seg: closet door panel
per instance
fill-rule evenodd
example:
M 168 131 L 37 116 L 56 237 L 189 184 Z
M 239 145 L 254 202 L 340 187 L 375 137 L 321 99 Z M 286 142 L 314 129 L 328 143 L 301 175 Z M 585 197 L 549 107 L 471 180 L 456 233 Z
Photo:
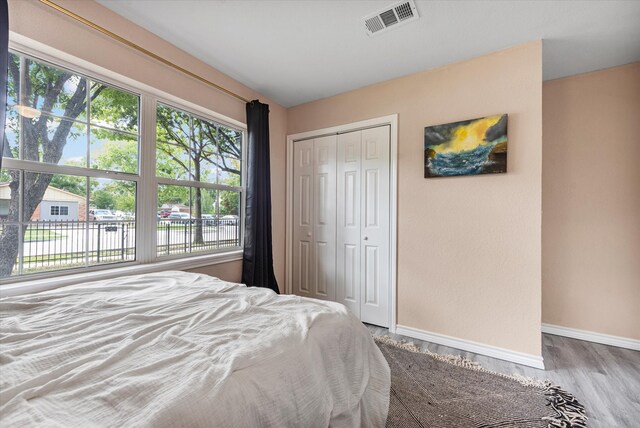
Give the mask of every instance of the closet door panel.
M 313 230 L 314 214 L 313 181 L 314 170 L 313 151 L 313 140 L 299 141 L 294 146 L 294 169 L 293 198 L 294 202 L 293 225 L 293 293 L 304 296 L 313 297 L 313 284 L 315 267 L 314 260 Z
M 313 231 L 314 253 L 314 278 L 313 283 L 314 297 L 330 300 L 336 300 L 336 288 L 335 284 L 336 270 L 336 156 L 336 145 L 337 137 L 334 135 L 315 139 L 313 143 L 314 155 L 314 223 Z
M 337 185 L 338 189 L 337 220 L 337 251 L 336 300 L 349 308 L 356 316 L 360 317 L 361 286 L 360 281 L 360 262 L 361 258 L 360 225 L 361 221 L 360 208 L 361 182 L 360 171 L 361 149 L 361 130 L 338 135 L 337 152 Z
M 389 203 L 390 189 L 389 178 L 390 132 L 389 126 L 362 130 L 362 139 L 361 176 L 362 181 L 361 214 L 361 251 L 363 255 L 361 263 L 361 288 L 363 295 L 361 306 L 361 320 L 373 324 L 388 327 L 389 273 L 390 258 L 389 243 L 390 235 L 389 222 L 390 218 L 389 214 L 390 208 Z
M 295 163 L 294 170 L 293 290 L 295 294 L 340 302 L 365 322 L 388 327 L 390 272 L 390 207 L 389 203 L 390 189 L 390 126 L 385 126 L 297 142 L 294 146 Z

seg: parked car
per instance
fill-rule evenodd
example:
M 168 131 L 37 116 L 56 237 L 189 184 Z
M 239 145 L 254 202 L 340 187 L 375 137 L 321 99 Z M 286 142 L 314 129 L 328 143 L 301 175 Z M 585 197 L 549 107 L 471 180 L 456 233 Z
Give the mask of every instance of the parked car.
M 195 218 L 190 215 L 191 214 L 178 212 L 173 212 L 166 218 L 170 220 L 171 220 L 172 223 L 189 223 L 189 222 L 193 223 L 195 222 Z
M 220 224 L 225 225 L 237 225 L 239 220 L 239 217 L 235 215 L 224 215 L 220 220 Z
M 201 217 L 203 225 L 210 226 L 215 226 L 217 223 L 217 218 L 210 214 L 202 214 Z
M 120 211 L 119 210 L 112 213 L 120 220 L 135 220 L 135 216 L 133 213 Z
M 89 221 L 113 221 L 118 220 L 117 216 L 113 214 L 110 210 L 102 209 L 91 209 L 89 212 Z

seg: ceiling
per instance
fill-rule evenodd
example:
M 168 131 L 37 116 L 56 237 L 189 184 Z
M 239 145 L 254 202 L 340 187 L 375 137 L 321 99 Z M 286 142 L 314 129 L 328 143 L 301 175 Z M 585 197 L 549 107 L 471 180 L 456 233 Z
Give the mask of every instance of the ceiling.
M 640 60 L 640 1 L 415 1 L 421 19 L 372 37 L 366 35 L 361 18 L 397 1 L 241 0 L 97 0 L 102 4 L 248 86 L 286 107 L 330 96 L 374 83 L 468 59 L 537 39 L 543 39 L 543 57 L 544 79 L 548 80 L 628 63 Z

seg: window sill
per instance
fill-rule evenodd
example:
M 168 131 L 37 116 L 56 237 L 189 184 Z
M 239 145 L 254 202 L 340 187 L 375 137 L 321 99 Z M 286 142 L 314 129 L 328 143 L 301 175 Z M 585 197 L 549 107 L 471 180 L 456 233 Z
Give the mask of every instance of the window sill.
M 220 254 L 212 254 L 193 257 L 158 261 L 153 263 L 137 264 L 122 267 L 103 269 L 80 273 L 44 278 L 14 282 L 0 286 L 0 297 L 5 297 L 31 293 L 35 293 L 84 282 L 113 278 L 121 276 L 141 274 L 169 270 L 184 270 L 242 260 L 243 254 L 242 250 Z

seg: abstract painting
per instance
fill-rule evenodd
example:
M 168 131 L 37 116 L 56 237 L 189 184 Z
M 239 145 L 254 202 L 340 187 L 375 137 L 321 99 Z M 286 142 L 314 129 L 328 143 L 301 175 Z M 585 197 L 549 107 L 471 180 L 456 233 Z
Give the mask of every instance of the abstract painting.
M 498 173 L 505 173 L 507 169 L 507 113 L 483 118 L 425 127 L 424 147 L 425 155 L 425 178 Z

